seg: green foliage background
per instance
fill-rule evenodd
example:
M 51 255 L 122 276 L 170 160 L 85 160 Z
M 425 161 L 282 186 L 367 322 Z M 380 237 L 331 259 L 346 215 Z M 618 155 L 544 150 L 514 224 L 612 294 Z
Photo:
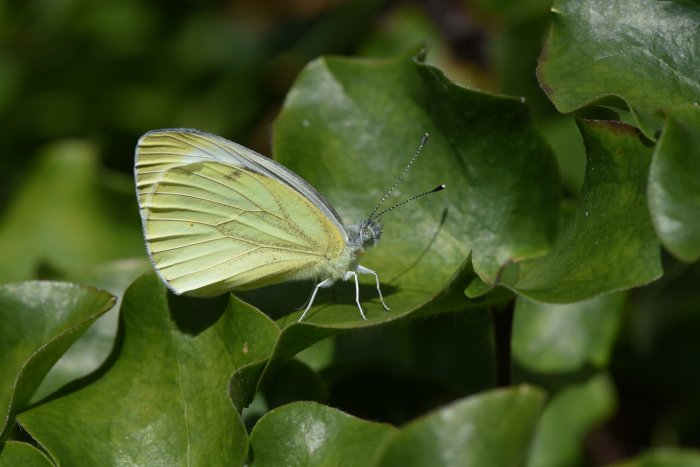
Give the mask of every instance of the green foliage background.
M 700 465 L 700 293 L 700 3 L 686 0 L 523 0 L 292 2 L 214 1 L 204 3 L 124 0 L 0 2 L 0 399 L 0 466 L 33 465 L 528 465 Z M 276 158 L 318 188 L 350 223 L 365 217 L 407 162 L 425 131 L 432 137 L 395 201 L 445 182 L 449 189 L 387 215 L 383 240 L 362 261 L 379 273 L 391 313 L 382 310 L 371 280 L 362 284 L 361 295 L 369 320 L 360 320 L 351 284 L 339 284 L 321 293 L 306 322 L 296 322 L 311 284 L 289 284 L 208 300 L 170 296 L 152 271 L 145 255 L 132 179 L 134 144 L 142 132 L 164 127 L 192 127 L 214 132 Z

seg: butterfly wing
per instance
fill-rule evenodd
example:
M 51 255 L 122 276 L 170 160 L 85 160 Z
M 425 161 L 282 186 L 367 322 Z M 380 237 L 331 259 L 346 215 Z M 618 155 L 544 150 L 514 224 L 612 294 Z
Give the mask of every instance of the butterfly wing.
M 282 165 L 245 147 L 221 137 L 194 129 L 162 129 L 151 131 L 142 136 L 138 142 L 136 152 L 135 175 L 139 194 L 148 190 L 150 184 L 158 179 L 160 174 L 172 167 L 205 161 L 215 161 L 236 167 L 245 168 L 268 177 L 290 187 L 312 202 L 342 233 L 344 240 L 349 240 L 343 221 L 335 210 L 316 189 L 296 174 Z
M 136 154 L 136 174 L 138 198 L 147 246 L 156 270 L 174 292 L 196 295 L 216 295 L 232 289 L 246 289 L 297 278 L 314 277 L 325 264 L 339 257 L 345 245 L 345 232 L 318 206 L 316 201 L 279 179 L 287 173 L 279 173 L 274 177 L 251 169 L 258 161 L 250 158 L 250 152 L 257 158 L 264 157 L 245 149 L 244 157 L 235 151 L 231 157 L 231 148 L 241 147 L 218 137 L 214 140 L 202 133 L 183 133 L 180 129 L 148 133 L 140 140 Z

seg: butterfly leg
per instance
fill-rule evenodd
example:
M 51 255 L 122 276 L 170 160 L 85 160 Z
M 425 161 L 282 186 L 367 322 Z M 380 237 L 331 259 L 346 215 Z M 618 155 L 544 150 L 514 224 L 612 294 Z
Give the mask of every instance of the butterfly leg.
M 334 282 L 330 279 L 325 279 L 325 280 L 317 284 L 314 289 L 308 301 L 308 304 L 305 309 L 298 321 L 301 322 L 304 318 L 312 305 L 319 288 L 330 286 Z
M 310 294 L 306 301 L 300 306 L 296 308 L 295 307 L 295 311 L 306 310 L 307 306 L 314 296 L 315 294 L 316 289 L 316 285 L 314 285 Z
M 360 303 L 359 282 L 357 273 L 353 271 L 346 271 L 344 278 L 344 280 L 348 280 L 350 277 L 354 277 L 356 292 L 356 303 L 360 311 L 363 320 L 366 320 L 366 315 L 365 317 L 364 311 Z
M 357 272 L 365 274 L 370 274 L 374 276 L 376 280 L 376 284 L 380 300 L 385 310 L 390 311 L 390 308 L 386 304 L 383 299 L 382 293 L 380 287 L 380 282 L 378 276 L 376 272 L 360 265 L 357 266 Z

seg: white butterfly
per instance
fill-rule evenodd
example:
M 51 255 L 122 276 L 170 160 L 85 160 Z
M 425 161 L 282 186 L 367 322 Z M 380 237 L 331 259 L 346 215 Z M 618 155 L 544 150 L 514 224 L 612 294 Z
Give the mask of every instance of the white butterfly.
M 366 319 L 359 297 L 358 274 L 373 274 L 382 305 L 389 310 L 382 296 L 379 278 L 376 272 L 358 264 L 358 257 L 379 240 L 382 231 L 381 216 L 392 209 L 421 196 L 444 189 L 443 185 L 376 213 L 414 162 L 427 140 L 426 133 L 417 151 L 394 185 L 368 217 L 355 228 L 347 228 L 335 210 L 310 184 L 287 168 L 251 150 L 220 137 L 192 129 L 165 129 L 150 131 L 140 138 L 136 148 L 135 171 L 137 194 L 147 249 L 158 275 L 174 293 L 203 296 L 217 295 L 232 290 L 245 290 L 286 281 L 310 279 L 318 280 L 299 321 L 306 316 L 320 288 L 329 286 L 338 280 L 354 278 L 357 304 L 362 318 Z

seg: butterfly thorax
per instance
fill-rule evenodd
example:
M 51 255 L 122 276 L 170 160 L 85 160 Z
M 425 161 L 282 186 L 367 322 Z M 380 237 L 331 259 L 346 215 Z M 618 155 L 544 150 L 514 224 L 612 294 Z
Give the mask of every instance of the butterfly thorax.
M 359 258 L 364 255 L 365 249 L 376 244 L 381 236 L 382 224 L 372 221 L 365 221 L 352 228 L 348 229 L 348 239 L 344 247 L 338 256 L 320 264 L 316 270 L 307 272 L 313 274 L 314 278 L 323 279 L 329 279 L 334 282 L 343 279 L 348 271 L 357 271 Z

